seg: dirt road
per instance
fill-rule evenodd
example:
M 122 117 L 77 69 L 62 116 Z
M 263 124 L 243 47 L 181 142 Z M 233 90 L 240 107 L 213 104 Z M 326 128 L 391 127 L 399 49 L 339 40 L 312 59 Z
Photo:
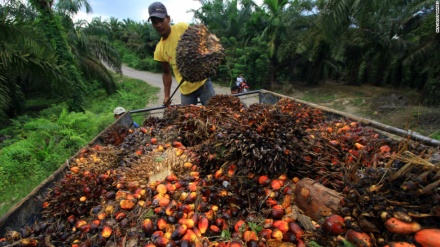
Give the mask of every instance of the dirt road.
M 160 88 L 158 95 L 157 93 L 157 98 L 152 99 L 146 106 L 147 107 L 157 106 L 161 106 L 164 98 L 164 94 L 162 78 L 162 73 L 155 73 L 140 71 L 134 69 L 123 65 L 122 68 L 123 75 L 129 77 L 137 79 L 144 81 L 152 86 Z M 230 94 L 230 90 L 229 87 L 220 86 L 214 83 L 214 87 L 217 94 Z M 180 94 L 179 89 L 172 99 L 172 104 L 180 104 Z M 171 89 L 172 94 L 177 87 L 178 83 L 173 76 L 173 81 Z

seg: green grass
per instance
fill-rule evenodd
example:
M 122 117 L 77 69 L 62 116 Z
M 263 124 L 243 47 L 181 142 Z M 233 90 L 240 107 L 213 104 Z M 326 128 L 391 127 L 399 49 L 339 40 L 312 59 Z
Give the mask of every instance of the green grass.
M 337 95 L 332 93 L 321 92 L 316 91 L 310 92 L 312 91 L 307 91 L 301 98 L 302 100 L 314 103 L 327 103 L 335 100 L 336 98 L 337 100 Z
M 55 104 L 46 109 L 13 119 L 8 127 L 0 130 L 0 135 L 8 139 L 2 142 L 0 148 L 0 216 L 5 213 L 58 168 L 70 157 L 82 147 L 88 143 L 98 134 L 114 121 L 113 110 L 116 106 L 122 106 L 128 110 L 144 108 L 148 101 L 156 95 L 159 89 L 150 86 L 143 81 L 121 77 L 119 81 L 117 93 L 109 96 L 102 90 L 92 90 L 93 94 L 86 101 L 86 111 L 82 113 L 68 112 L 65 103 Z M 138 124 L 142 124 L 144 116 L 138 115 L 133 118 Z

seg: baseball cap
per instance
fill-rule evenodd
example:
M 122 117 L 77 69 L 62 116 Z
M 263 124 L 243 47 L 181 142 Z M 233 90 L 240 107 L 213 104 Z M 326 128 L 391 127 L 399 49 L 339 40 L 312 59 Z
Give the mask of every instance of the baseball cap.
M 150 17 L 147 19 L 150 20 L 152 16 L 153 17 L 163 18 L 167 16 L 167 10 L 165 6 L 160 2 L 153 2 L 149 7 L 148 9 Z
M 114 115 L 119 115 L 124 113 L 127 111 L 122 107 L 116 107 L 114 110 Z

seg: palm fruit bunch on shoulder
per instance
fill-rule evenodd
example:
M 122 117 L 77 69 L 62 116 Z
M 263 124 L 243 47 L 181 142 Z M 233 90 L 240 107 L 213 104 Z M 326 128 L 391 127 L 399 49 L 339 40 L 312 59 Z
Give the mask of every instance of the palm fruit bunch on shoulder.
M 189 26 L 178 42 L 176 53 L 176 60 L 177 66 L 184 80 L 188 82 L 195 82 L 203 80 L 215 74 L 219 65 L 222 63 L 225 58 L 224 50 L 218 39 L 214 34 L 210 33 L 206 27 L 207 26 L 200 24 Z

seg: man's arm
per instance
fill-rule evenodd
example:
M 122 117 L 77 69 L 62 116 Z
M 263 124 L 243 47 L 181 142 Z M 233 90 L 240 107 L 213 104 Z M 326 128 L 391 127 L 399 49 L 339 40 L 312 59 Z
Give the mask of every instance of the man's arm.
M 168 105 L 172 102 L 168 102 L 170 98 L 171 89 L 172 79 L 170 65 L 168 62 L 162 62 L 161 65 L 162 63 L 163 76 L 162 74 L 164 89 L 164 99 L 163 103 L 164 105 Z

